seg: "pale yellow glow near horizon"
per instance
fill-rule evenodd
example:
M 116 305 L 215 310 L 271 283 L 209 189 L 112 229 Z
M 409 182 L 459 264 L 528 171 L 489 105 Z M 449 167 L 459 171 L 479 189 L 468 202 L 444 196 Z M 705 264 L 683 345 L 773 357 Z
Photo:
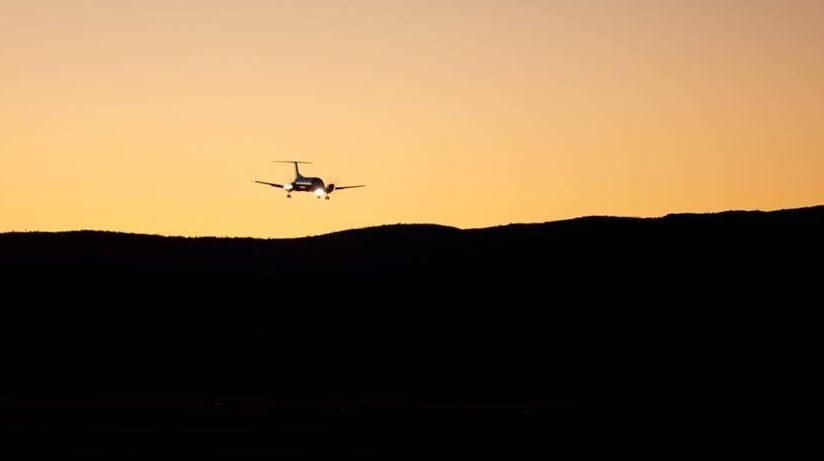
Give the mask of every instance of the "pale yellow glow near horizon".
M 5 0 L 0 6 L 0 231 L 55 231 L 88 229 L 184 236 L 297 237 L 385 224 L 428 223 L 468 228 L 550 221 L 590 215 L 645 216 L 738 209 L 770 210 L 824 204 L 824 2 L 817 0 L 590 0 L 448 0 L 236 0 L 117 1 Z M 341 184 L 367 184 L 365 188 L 337 191 L 327 201 L 310 194 L 292 194 L 253 181 L 289 181 L 293 167 L 272 160 L 311 160 L 301 171 Z

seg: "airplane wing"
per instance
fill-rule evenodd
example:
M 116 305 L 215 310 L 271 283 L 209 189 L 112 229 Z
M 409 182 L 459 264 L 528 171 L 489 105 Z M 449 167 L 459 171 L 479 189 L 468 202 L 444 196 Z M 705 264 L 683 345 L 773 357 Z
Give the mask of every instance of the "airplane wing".
M 255 180 L 254 182 L 262 184 L 264 184 L 279 188 L 283 188 L 284 186 L 285 185 L 274 183 L 261 181 Z
M 361 187 L 365 187 L 365 185 L 352 185 L 350 186 L 335 186 L 335 190 L 345 189 Z

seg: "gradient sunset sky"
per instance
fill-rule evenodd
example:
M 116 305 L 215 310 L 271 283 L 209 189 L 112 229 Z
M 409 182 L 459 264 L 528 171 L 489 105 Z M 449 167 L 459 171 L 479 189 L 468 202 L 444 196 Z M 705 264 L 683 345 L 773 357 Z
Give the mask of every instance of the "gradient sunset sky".
M 550 221 L 592 215 L 653 217 L 673 213 L 753 209 L 768 210 L 824 204 L 824 0 L 2 0 L 0 12 L 0 231 L 55 231 L 87 229 L 183 236 L 298 237 L 386 224 L 429 223 L 467 228 Z M 256 184 L 254 180 L 280 182 L 292 179 L 293 167 L 272 160 L 311 160 L 301 171 L 341 184 L 367 184 L 365 188 L 335 192 L 329 201 Z

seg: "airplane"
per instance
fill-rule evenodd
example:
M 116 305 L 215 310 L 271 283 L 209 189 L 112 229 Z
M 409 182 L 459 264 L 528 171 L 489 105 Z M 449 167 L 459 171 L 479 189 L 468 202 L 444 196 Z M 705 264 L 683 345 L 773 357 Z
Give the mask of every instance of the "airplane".
M 286 198 L 291 198 L 291 192 L 307 192 L 314 193 L 318 199 L 322 197 L 329 201 L 331 193 L 336 190 L 364 187 L 366 185 L 358 185 L 338 186 L 333 183 L 325 184 L 324 180 L 318 177 L 303 176 L 299 170 L 299 164 L 311 164 L 312 162 L 303 161 L 285 160 L 275 160 L 275 162 L 284 163 L 294 163 L 295 175 L 293 181 L 282 184 L 256 180 L 253 182 L 283 189 L 287 192 Z

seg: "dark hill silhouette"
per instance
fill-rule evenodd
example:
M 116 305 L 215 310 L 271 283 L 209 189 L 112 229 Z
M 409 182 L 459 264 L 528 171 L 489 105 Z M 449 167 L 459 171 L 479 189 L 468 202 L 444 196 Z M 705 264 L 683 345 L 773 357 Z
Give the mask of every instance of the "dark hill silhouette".
M 182 271 L 276 275 L 397 275 L 465 274 L 505 276 L 571 272 L 601 274 L 611 270 L 654 271 L 679 270 L 687 264 L 695 264 L 703 271 L 760 269 L 772 274 L 782 261 L 794 266 L 819 256 L 824 206 L 772 211 L 735 211 L 701 214 L 673 214 L 658 218 L 589 217 L 537 224 L 513 224 L 487 228 L 462 230 L 438 225 L 398 224 L 350 230 L 303 238 L 271 239 L 203 237 L 191 238 L 94 231 L 11 233 L 0 234 L 0 252 L 5 272 L 95 271 L 134 271 L 143 272 Z
M 623 426 L 664 439 L 676 433 L 691 437 L 690 447 L 707 438 L 705 422 L 736 420 L 763 423 L 770 412 L 804 407 L 803 387 L 817 333 L 812 319 L 821 291 L 821 263 L 824 259 L 824 206 L 772 211 L 736 211 L 643 218 L 596 216 L 534 224 L 512 224 L 478 229 L 416 224 L 386 225 L 294 239 L 192 238 L 95 231 L 0 233 L 4 302 L 2 424 L 69 425 L 64 416 L 84 414 L 79 441 L 113 421 L 135 421 L 140 438 L 160 425 L 173 433 L 231 434 L 265 451 L 264 433 L 293 441 L 287 421 L 323 420 L 310 431 L 325 441 L 341 421 L 330 408 L 346 407 L 364 441 L 371 430 L 395 448 L 416 438 L 387 433 L 405 422 L 477 441 L 502 434 L 502 425 L 478 426 L 495 407 L 544 415 L 500 440 L 529 440 L 539 445 L 550 430 L 552 443 L 570 446 L 596 438 L 604 443 Z M 213 407 L 217 394 L 223 397 L 224 406 Z

